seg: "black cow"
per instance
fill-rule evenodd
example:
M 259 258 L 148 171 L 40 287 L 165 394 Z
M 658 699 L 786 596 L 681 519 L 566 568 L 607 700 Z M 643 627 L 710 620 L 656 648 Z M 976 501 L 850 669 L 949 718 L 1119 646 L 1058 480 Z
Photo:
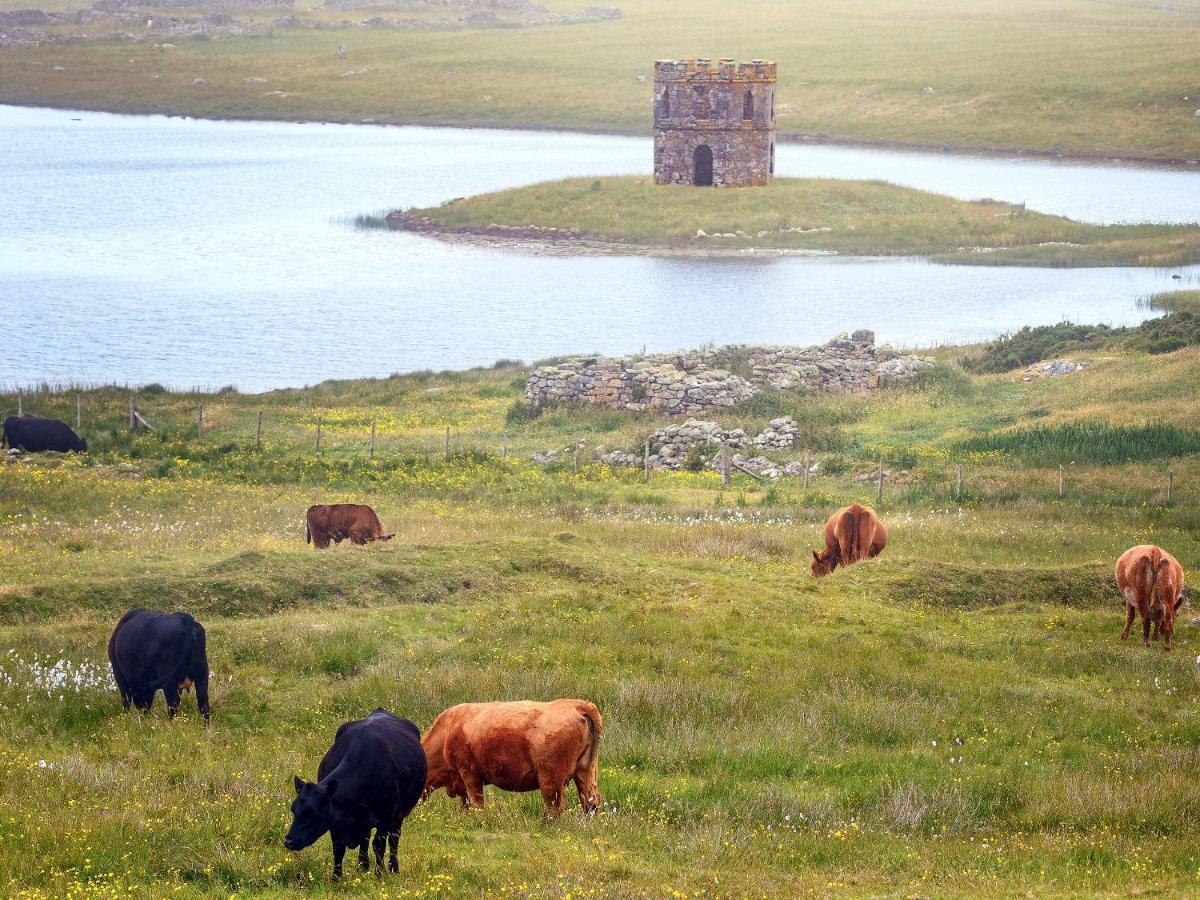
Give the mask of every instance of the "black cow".
M 178 710 L 180 694 L 194 684 L 197 696 L 197 705 L 207 726 L 210 718 L 208 691 L 209 669 L 206 653 L 205 629 L 187 613 L 179 612 L 170 614 L 133 608 L 126 613 L 115 628 L 108 645 L 109 657 L 124 707 L 127 711 L 131 703 L 144 712 L 149 712 L 156 692 L 161 689 L 165 694 L 169 718 L 173 718 Z
M 397 851 L 402 822 L 420 799 L 425 785 L 427 764 L 418 728 L 411 722 L 379 708 L 364 719 L 343 723 L 336 732 L 335 741 L 320 763 L 316 784 L 294 777 L 296 797 L 291 806 L 294 821 L 284 840 L 285 849 L 298 851 L 312 844 L 328 831 L 332 840 L 334 881 L 341 879 L 345 848 L 359 847 L 359 864 L 365 872 L 369 867 L 367 844 L 373 827 L 376 831 L 373 843 L 377 872 L 381 872 L 385 839 L 389 846 L 389 871 L 399 872 Z
M 82 439 L 65 423 L 56 419 L 39 418 L 28 416 L 10 416 L 4 420 L 3 431 L 3 440 L 10 447 L 30 452 L 54 451 L 61 452 L 73 451 L 86 452 L 88 443 Z

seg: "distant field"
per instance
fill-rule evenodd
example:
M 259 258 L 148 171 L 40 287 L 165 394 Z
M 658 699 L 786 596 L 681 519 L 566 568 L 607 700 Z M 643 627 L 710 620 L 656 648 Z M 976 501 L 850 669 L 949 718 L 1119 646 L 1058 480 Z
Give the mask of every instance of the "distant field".
M 1120 265 L 1176 266 L 1200 261 L 1200 226 L 1094 226 L 996 201 L 966 201 L 885 183 L 810 179 L 777 179 L 769 186 L 704 190 L 685 186 L 655 185 L 650 177 L 627 176 L 547 182 L 448 202 L 438 207 L 409 210 L 412 215 L 433 220 L 449 234 L 486 235 L 495 240 L 495 225 L 524 229 L 511 238 L 516 243 L 552 239 L 553 235 L 528 228 L 577 229 L 582 240 L 591 237 L 654 248 L 710 252 L 736 252 L 747 248 L 833 252 L 861 256 L 917 255 L 960 264 L 1077 266 Z M 569 253 L 571 239 L 559 238 Z
M 816 3 L 623 0 L 621 20 L 531 28 L 274 30 L 273 37 L 174 41 L 158 34 L 145 41 L 0 48 L 0 102 L 212 116 L 586 129 L 647 133 L 650 126 L 652 63 L 657 58 L 688 56 L 771 57 L 779 62 L 779 124 L 780 132 L 839 139 L 1160 158 L 1200 158 L 1200 83 L 1197 79 L 1200 2 L 1101 2 L 1094 0 L 917 3 L 912 0 L 857 0 L 833 5 Z M 310 11 L 301 3 L 300 18 L 346 19 L 356 23 L 373 15 L 412 18 L 405 10 Z M 238 20 L 266 26 L 279 13 L 234 11 Z M 577 12 L 581 6 L 555 0 L 551 12 Z M 27 7 L 30 0 L 0 0 L 5 7 Z M 344 60 L 334 53 L 339 42 L 348 48 Z M 136 36 L 142 28 L 121 26 Z
M 719 418 L 757 432 L 772 416 L 793 415 L 804 446 L 821 465 L 807 492 L 797 478 L 764 485 L 738 473 L 726 488 L 714 472 L 642 473 L 591 462 L 596 446 L 634 448 L 664 419 L 611 412 L 521 413 L 522 366 L 339 382 L 259 396 L 139 391 L 139 406 L 159 431 L 129 437 L 125 390 L 88 390 L 80 396 L 88 456 L 0 462 L 0 894 L 18 897 L 648 897 L 1193 895 L 1197 883 L 1200 725 L 1197 612 L 1184 607 L 1173 654 L 1118 641 L 1122 606 L 1111 580 L 1112 559 L 1133 542 L 1160 541 L 1193 573 L 1200 567 L 1200 405 L 1194 387 L 1200 347 L 1155 356 L 1109 348 L 1072 355 L 1092 365 L 1067 377 L 1024 382 L 1011 373 L 970 377 L 954 364 L 960 350 L 936 351 L 944 366 L 911 386 L 866 396 L 765 395 Z M 339 722 L 382 704 L 426 727 L 441 708 L 464 699 L 590 697 L 603 711 L 599 816 L 541 825 L 539 798 L 488 792 L 489 809 L 466 816 L 442 794 L 417 809 L 401 837 L 401 875 L 330 886 L 328 840 L 297 855 L 282 850 L 293 772 L 311 777 Z M 105 640 L 119 614 L 130 605 L 190 609 L 208 626 L 214 724 L 203 731 L 189 697 L 177 722 L 124 715 L 106 677 Z M 874 502 L 873 470 L 881 456 L 891 472 L 880 509 L 892 532 L 885 555 L 815 582 L 807 571 L 826 514 L 851 498 Z M 386 544 L 317 552 L 303 543 L 303 511 L 311 502 L 369 501 L 397 538 Z M 30 391 L 25 409 L 74 419 L 74 392 Z M 581 464 L 534 465 L 530 452 L 582 444 Z M 956 464 L 965 468 L 963 500 L 953 499 Z M 997 436 L 987 451 L 969 449 L 980 436 Z M 198 404 L 207 424 L 202 440 L 194 434 Z M 1066 497 L 1057 497 L 1058 464 L 1065 467 Z

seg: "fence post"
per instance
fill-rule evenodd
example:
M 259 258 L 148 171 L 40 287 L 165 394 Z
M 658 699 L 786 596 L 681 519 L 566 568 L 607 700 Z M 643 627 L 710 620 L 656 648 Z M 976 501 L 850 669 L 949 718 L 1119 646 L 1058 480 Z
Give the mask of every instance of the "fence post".
M 961 501 L 962 497 L 963 469 L 962 464 L 957 464 L 957 477 L 956 500 Z
M 197 438 L 202 440 L 203 434 L 203 407 L 201 404 L 199 407 L 197 421 Z
M 81 399 L 79 394 L 77 392 L 76 399 L 76 429 L 77 431 L 81 430 Z
M 728 442 L 723 442 L 721 452 L 721 468 L 722 482 L 723 486 L 727 486 L 730 482 L 730 476 L 731 462 Z
M 321 435 L 322 422 L 323 418 L 319 416 L 317 421 L 316 430 L 316 435 L 315 448 L 318 453 L 320 451 Z
M 19 388 L 17 392 L 18 407 L 17 414 L 19 416 L 23 416 L 23 391 Z
M 644 446 L 644 457 L 643 461 L 644 467 L 644 479 L 648 484 L 650 476 L 650 441 L 646 439 Z
M 129 428 L 131 432 L 136 431 L 137 425 L 136 395 L 131 394 L 129 402 Z
M 1058 480 L 1058 495 L 1060 499 L 1064 497 L 1065 493 L 1064 468 L 1061 464 L 1059 467 Z
M 256 440 L 256 449 L 261 448 L 262 418 L 263 414 L 260 409 L 257 413 Z
M 369 456 L 373 459 L 375 451 L 376 427 L 376 421 L 373 417 L 371 425 Z
M 809 488 L 810 470 L 810 454 L 806 451 L 804 455 L 804 459 L 803 464 L 804 468 L 803 473 L 803 487 L 806 492 Z
M 878 473 L 877 502 L 882 501 L 884 486 L 884 478 L 883 457 L 881 453 L 880 457 Z
M 448 459 L 450 455 L 450 427 L 448 424 L 445 429 L 444 446 L 444 456 Z
M 1174 473 L 1170 470 L 1168 473 L 1167 498 L 1167 503 L 1171 504 L 1173 500 L 1173 485 Z

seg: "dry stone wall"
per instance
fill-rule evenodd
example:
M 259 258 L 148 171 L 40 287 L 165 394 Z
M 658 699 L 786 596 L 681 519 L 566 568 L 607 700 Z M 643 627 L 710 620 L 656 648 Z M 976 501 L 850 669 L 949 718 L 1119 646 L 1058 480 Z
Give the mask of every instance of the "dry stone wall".
M 813 348 L 736 346 L 626 358 L 578 357 L 536 369 L 526 382 L 525 403 L 531 409 L 567 404 L 576 404 L 678 415 L 688 415 L 735 406 L 766 389 L 784 389 L 801 386 L 816 391 L 862 393 L 878 387 L 910 380 L 921 370 L 935 366 L 932 358 L 902 354 L 887 346 L 875 346 L 873 332 L 861 330 Z M 734 374 L 731 367 L 747 374 Z

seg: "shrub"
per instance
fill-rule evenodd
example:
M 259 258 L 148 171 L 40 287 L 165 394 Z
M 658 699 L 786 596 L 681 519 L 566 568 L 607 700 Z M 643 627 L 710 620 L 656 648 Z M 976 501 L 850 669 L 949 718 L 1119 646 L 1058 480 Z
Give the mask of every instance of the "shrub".
M 505 420 L 507 425 L 523 425 L 537 418 L 542 414 L 541 406 L 530 407 L 526 405 L 523 396 L 513 401 L 506 413 Z
M 985 345 L 977 354 L 963 357 L 960 361 L 965 370 L 978 374 L 988 374 L 1005 372 L 1074 351 L 1103 347 L 1123 333 L 1125 329 L 1114 329 L 1104 325 L 1080 325 L 1068 322 L 1050 326 L 1023 327 L 1020 331 L 1005 335 Z
M 705 470 L 706 460 L 699 445 L 692 445 L 688 451 L 684 463 L 684 467 L 687 471 L 694 472 L 701 472 Z

